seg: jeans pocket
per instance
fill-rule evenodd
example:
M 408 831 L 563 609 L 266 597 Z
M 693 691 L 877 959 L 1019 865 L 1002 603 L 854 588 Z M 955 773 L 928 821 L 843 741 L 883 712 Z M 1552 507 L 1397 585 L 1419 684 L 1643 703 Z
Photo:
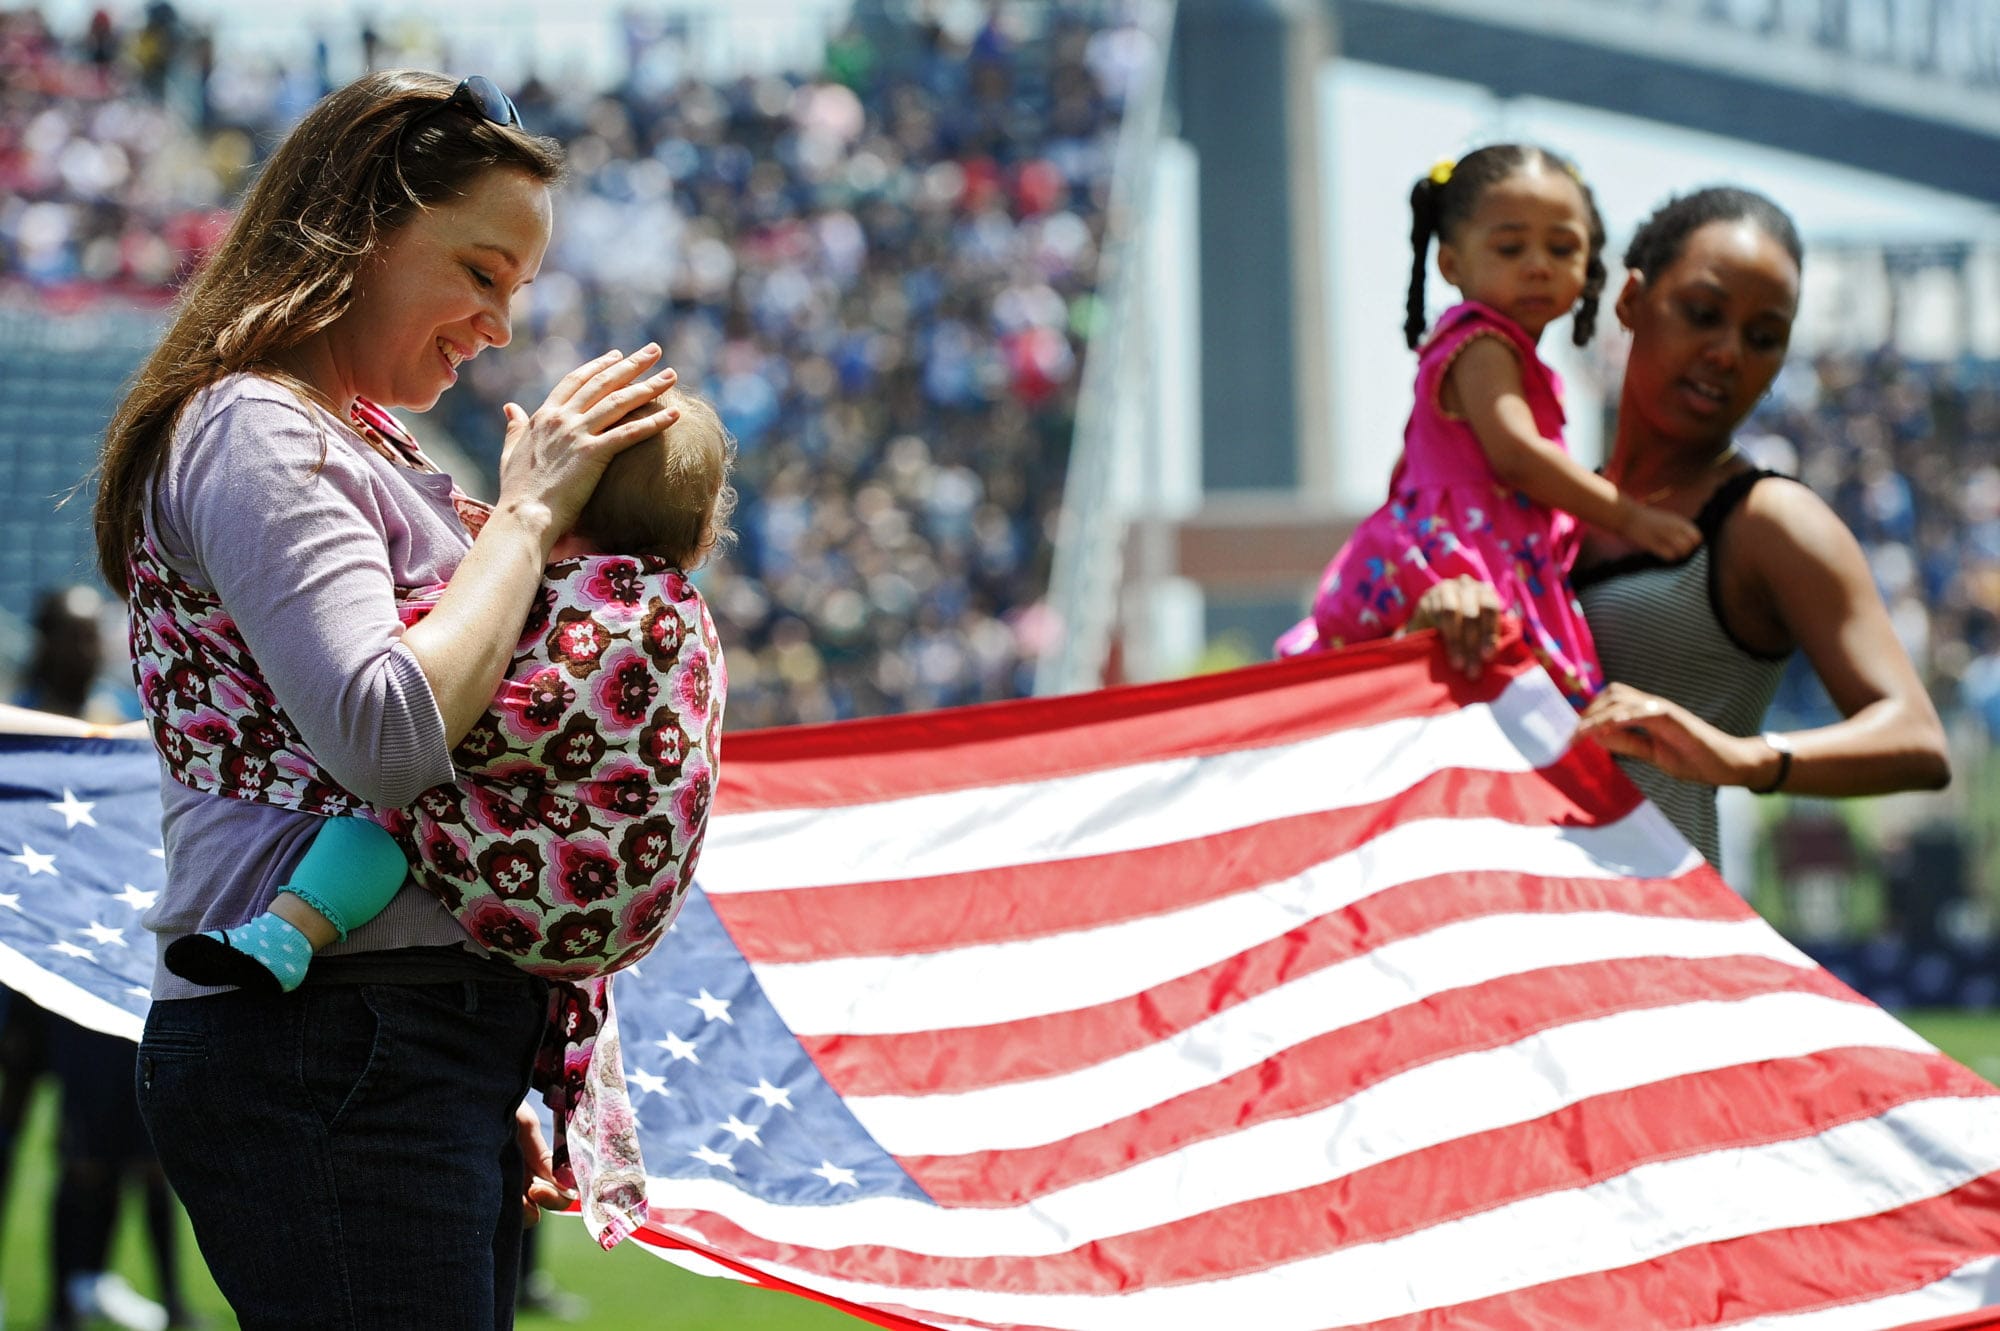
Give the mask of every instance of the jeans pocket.
M 210 1040 L 205 1032 L 188 1030 L 157 1029 L 145 1033 L 139 1045 L 139 1053 L 169 1059 L 205 1059 L 209 1056 Z
M 300 991 L 306 998 L 302 1035 L 302 1077 L 307 1094 L 322 1123 L 331 1129 L 364 1095 L 380 1059 L 382 1024 L 374 1005 L 367 1000 L 366 986 L 331 985 L 320 987 L 308 986 Z
M 152 1090 L 163 1067 L 174 1065 L 184 1066 L 205 1063 L 210 1055 L 210 1041 L 204 1032 L 188 1030 L 156 1029 L 145 1033 L 138 1047 L 135 1071 L 138 1090 L 142 1093 Z

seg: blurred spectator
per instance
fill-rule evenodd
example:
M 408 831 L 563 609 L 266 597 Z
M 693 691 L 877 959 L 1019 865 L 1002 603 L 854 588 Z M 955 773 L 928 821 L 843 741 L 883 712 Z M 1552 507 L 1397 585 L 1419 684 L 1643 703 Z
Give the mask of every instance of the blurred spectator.
M 58 1169 L 52 1208 L 52 1301 L 49 1328 L 70 1331 L 98 1318 L 130 1331 L 157 1331 L 188 1323 L 178 1266 L 179 1232 L 173 1199 L 140 1119 L 134 1086 L 137 1050 L 131 1041 L 86 1029 L 0 988 L 0 1201 L 11 1178 L 13 1158 L 32 1086 L 45 1071 L 53 1074 L 60 1089 Z M 75 717 L 89 712 L 104 661 L 100 594 L 86 587 L 67 587 L 45 593 L 35 614 L 35 649 L 14 702 Z M 147 1238 L 162 1296 L 159 1304 L 144 1297 L 108 1268 L 112 1237 L 126 1182 L 137 1183 L 143 1197 Z
M 98 724 L 111 725 L 139 718 L 140 710 L 136 692 L 127 680 L 107 678 L 106 619 L 122 621 L 122 613 L 99 591 L 83 584 L 51 589 L 39 598 L 32 621 L 33 653 L 23 669 L 14 704 L 82 719 Z

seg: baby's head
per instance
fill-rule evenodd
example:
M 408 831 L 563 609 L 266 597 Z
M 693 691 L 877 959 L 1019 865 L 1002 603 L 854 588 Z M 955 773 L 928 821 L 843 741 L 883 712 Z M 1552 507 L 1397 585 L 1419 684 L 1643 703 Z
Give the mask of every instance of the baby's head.
M 1429 243 L 1434 234 L 1439 241 L 1438 270 L 1466 298 L 1493 307 L 1517 322 L 1532 338 L 1574 307 L 1574 341 L 1581 347 L 1591 338 L 1606 274 L 1602 256 L 1606 231 L 1592 194 L 1572 164 L 1549 150 L 1530 145 L 1496 144 L 1479 149 L 1455 163 L 1442 162 L 1414 185 L 1411 195 L 1414 258 L 1405 331 L 1410 348 L 1419 347 L 1426 327 L 1424 291 Z
M 708 400 L 677 387 L 626 415 L 627 420 L 679 411 L 677 421 L 615 455 L 575 525 L 569 542 L 603 554 L 654 555 L 686 570 L 698 567 L 718 545 L 733 537 L 727 525 L 737 498 L 728 480 L 736 445 Z

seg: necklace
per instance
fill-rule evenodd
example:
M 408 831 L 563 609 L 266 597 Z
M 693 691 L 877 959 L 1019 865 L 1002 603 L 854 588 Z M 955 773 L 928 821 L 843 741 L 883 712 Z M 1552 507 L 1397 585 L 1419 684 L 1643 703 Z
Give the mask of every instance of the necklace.
M 1738 446 L 1733 441 L 1705 466 L 1684 481 L 1663 486 L 1644 497 L 1640 502 L 1649 506 L 1684 485 L 1703 478 L 1710 473 L 1741 456 Z

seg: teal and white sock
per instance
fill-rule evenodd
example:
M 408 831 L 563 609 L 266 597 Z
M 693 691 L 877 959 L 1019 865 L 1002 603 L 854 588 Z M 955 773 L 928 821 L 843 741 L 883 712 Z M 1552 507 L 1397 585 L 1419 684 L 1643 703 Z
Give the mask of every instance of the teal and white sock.
M 170 971 L 197 984 L 283 992 L 295 990 L 304 979 L 314 954 L 308 939 L 293 925 L 269 911 L 240 926 L 192 935 L 174 941 L 167 949 L 163 960 Z

